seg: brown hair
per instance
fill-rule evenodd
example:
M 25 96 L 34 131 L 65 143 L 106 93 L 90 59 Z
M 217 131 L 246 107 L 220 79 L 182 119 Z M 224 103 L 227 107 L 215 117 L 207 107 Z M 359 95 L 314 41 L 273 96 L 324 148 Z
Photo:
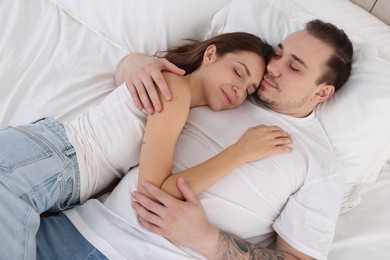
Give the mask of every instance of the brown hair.
M 326 64 L 327 69 L 325 71 L 317 80 L 317 84 L 325 83 L 334 85 L 336 91 L 346 82 L 349 77 L 351 72 L 353 53 L 353 47 L 351 42 L 345 32 L 334 25 L 333 24 L 324 22 L 318 19 L 311 21 L 307 23 L 306 28 L 309 34 L 331 46 L 334 50 L 334 54 L 330 57 Z
M 215 45 L 216 47 L 218 57 L 221 57 L 227 53 L 230 53 L 240 51 L 248 51 L 259 55 L 264 58 L 264 59 L 267 64 L 273 53 L 273 49 L 267 42 L 252 34 L 243 32 L 235 32 L 231 33 L 227 33 L 219 35 L 203 41 L 189 40 L 192 42 L 180 46 L 171 48 L 166 52 L 164 57 L 177 66 L 185 70 L 187 74 L 191 73 L 197 69 L 201 64 L 203 60 L 203 55 L 208 46 Z

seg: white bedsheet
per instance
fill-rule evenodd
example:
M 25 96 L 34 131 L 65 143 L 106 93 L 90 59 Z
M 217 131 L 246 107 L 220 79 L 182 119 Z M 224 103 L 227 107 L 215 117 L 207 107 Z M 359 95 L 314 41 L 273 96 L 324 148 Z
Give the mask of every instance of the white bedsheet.
M 360 205 L 351 211 L 340 216 L 337 224 L 336 233 L 331 251 L 329 255 L 329 260 L 367 260 L 371 259 L 382 260 L 386 260 L 390 259 L 389 247 L 390 245 L 390 207 L 388 201 L 390 197 L 390 160 L 385 165 L 380 174 L 376 183 L 365 187 L 362 193 L 362 199 Z
M 0 4 L 0 119 L 0 127 L 2 128 L 10 124 L 19 124 L 28 123 L 43 116 L 52 116 L 62 119 L 67 119 L 76 115 L 87 106 L 99 101 L 114 88 L 114 81 L 113 74 L 120 59 L 126 54 L 70 17 L 50 1 L 46 0 L 29 1 L 25 0 L 2 0 Z
M 126 53 L 124 49 L 113 44 L 102 35 L 97 34 L 75 20 L 49 0 L 1 0 L 0 6 L 0 129 L 12 124 L 20 124 L 27 123 L 44 116 L 51 116 L 64 120 L 71 118 L 90 105 L 99 101 L 114 88 L 114 73 L 116 65 Z M 339 217 L 336 234 L 329 259 L 336 260 L 352 259 L 357 260 L 375 259 L 384 260 L 389 259 L 388 248 L 390 242 L 390 207 L 387 201 L 390 196 L 390 163 L 388 162 L 382 170 L 377 182 L 370 186 L 366 186 L 362 194 L 362 202 L 357 208 Z

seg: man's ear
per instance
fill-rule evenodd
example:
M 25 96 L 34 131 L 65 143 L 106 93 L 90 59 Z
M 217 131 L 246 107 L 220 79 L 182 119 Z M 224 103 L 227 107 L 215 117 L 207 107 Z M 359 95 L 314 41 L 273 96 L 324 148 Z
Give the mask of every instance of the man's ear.
M 206 49 L 204 53 L 203 59 L 203 63 L 206 65 L 208 65 L 213 62 L 216 58 L 217 56 L 216 51 L 217 53 L 217 49 L 215 45 L 209 45 Z
M 335 91 L 335 87 L 333 85 L 327 84 L 324 84 L 320 85 L 320 88 L 316 95 L 317 99 L 317 100 L 319 103 L 323 102 L 327 100 L 333 95 Z

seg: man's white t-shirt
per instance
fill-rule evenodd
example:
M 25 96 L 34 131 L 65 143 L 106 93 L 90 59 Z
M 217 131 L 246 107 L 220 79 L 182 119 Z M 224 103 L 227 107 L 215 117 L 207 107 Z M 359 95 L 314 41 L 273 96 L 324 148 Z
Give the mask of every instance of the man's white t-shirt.
M 251 242 L 258 243 L 265 247 L 271 244 L 275 236 L 275 232 L 296 249 L 317 259 L 326 259 L 333 236 L 336 221 L 341 203 L 344 185 L 341 165 L 337 159 L 322 127 L 314 112 L 306 118 L 296 118 L 279 114 L 247 101 L 238 109 L 215 112 L 206 107 L 191 109 L 189 118 L 176 146 L 173 173 L 201 163 L 235 142 L 250 127 L 261 124 L 279 126 L 292 135 L 294 152 L 287 154 L 279 154 L 254 162 L 243 165 L 213 185 L 199 197 L 210 221 L 222 230 L 230 232 Z M 131 205 L 131 192 L 137 188 L 138 168 L 134 168 L 105 200 L 91 200 L 80 206 L 66 212 L 67 216 L 86 239 L 108 257 L 114 259 L 198 259 L 202 257 L 190 249 L 177 247 L 164 238 L 147 231 L 140 226 Z

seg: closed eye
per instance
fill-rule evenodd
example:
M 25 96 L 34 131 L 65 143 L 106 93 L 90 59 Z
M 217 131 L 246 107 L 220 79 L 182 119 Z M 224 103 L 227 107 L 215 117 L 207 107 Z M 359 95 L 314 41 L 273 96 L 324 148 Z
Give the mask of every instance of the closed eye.
M 273 54 L 274 58 L 278 59 L 281 58 L 281 55 L 275 52 L 274 51 L 274 56 Z
M 301 70 L 295 68 L 291 65 L 289 66 L 291 70 L 298 72 Z
M 238 71 L 236 70 L 238 69 L 234 69 L 234 73 L 240 78 L 242 77 Z
M 278 48 L 274 50 L 273 54 L 274 58 L 278 58 L 277 59 L 282 57 L 281 50 L 282 49 Z

